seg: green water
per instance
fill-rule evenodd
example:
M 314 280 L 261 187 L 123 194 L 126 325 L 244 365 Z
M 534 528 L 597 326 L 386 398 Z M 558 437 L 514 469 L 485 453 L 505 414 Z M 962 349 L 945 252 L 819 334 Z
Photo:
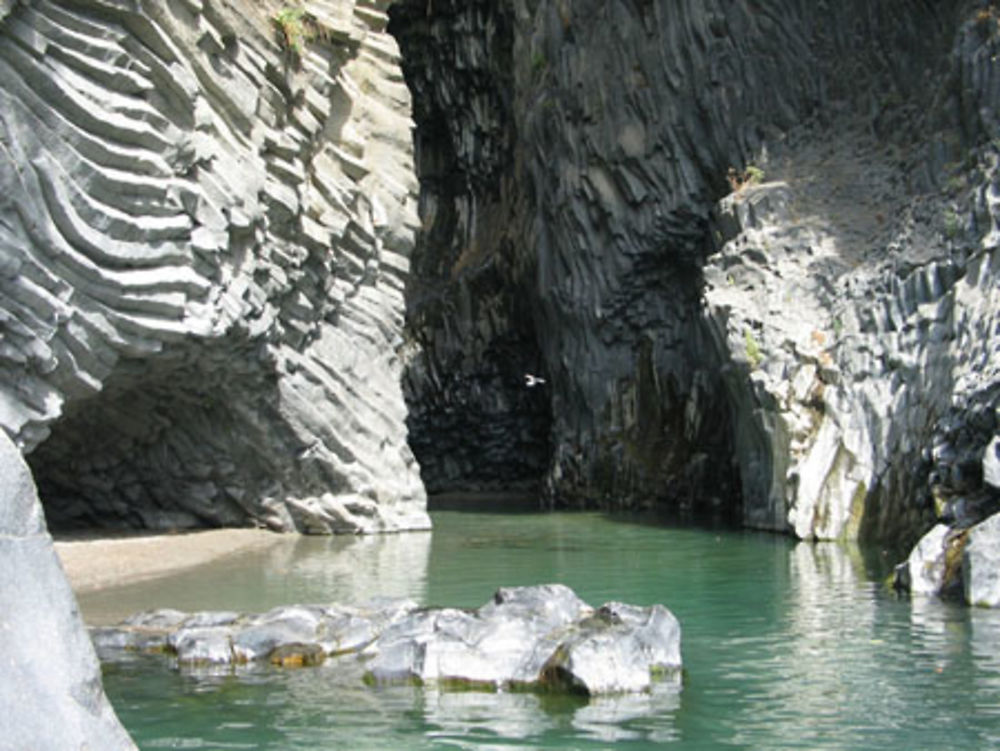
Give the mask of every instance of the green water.
M 597 515 L 507 515 L 437 512 L 434 533 L 377 538 L 292 539 L 266 551 L 233 558 L 195 573 L 84 598 L 80 604 L 89 620 L 99 621 L 151 606 L 256 610 L 291 602 L 360 601 L 377 594 L 406 595 L 428 605 L 479 606 L 500 586 L 562 581 L 594 605 L 610 600 L 668 605 L 682 622 L 686 679 L 682 690 L 588 702 L 506 694 L 446 693 L 417 688 L 367 688 L 355 672 L 335 663 L 301 671 L 263 668 L 238 672 L 178 672 L 162 658 L 141 657 L 107 666 L 104 683 L 121 718 L 142 749 L 555 749 L 906 749 L 983 749 L 1000 747 L 1000 612 L 894 598 L 878 581 L 891 559 L 876 552 L 866 561 L 856 549 L 800 543 L 765 534 L 676 528 Z

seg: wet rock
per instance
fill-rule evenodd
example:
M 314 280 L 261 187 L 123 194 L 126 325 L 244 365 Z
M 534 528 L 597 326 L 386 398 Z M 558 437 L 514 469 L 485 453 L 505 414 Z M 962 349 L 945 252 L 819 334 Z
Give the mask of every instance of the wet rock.
M 611 602 L 595 610 L 562 584 L 499 589 L 493 599 L 477 610 L 421 609 L 410 601 L 374 602 L 362 607 L 332 606 L 287 606 L 259 615 L 246 615 L 216 626 L 193 626 L 223 620 L 210 613 L 193 614 L 178 620 L 172 614 L 144 614 L 116 626 L 93 630 L 103 658 L 112 659 L 123 650 L 144 649 L 147 644 L 162 645 L 185 668 L 264 661 L 285 667 L 315 666 L 329 657 L 359 660 L 368 681 L 377 684 L 414 682 L 445 689 L 568 691 L 591 695 L 645 691 L 661 680 L 677 681 L 681 666 L 680 627 L 675 617 L 663 606 L 641 607 Z
M 645 608 L 616 603 L 610 603 L 603 606 L 587 621 L 579 625 L 577 631 L 562 641 L 542 668 L 538 682 L 544 685 L 587 694 L 623 693 L 647 690 L 657 675 L 677 670 L 681 665 L 679 625 L 675 617 L 660 604 Z
M 958 597 L 971 605 L 986 607 L 1000 607 L 1000 520 L 1000 514 L 994 514 L 985 520 L 967 529 L 956 529 L 940 523 L 923 537 L 911 553 L 907 561 L 897 567 L 894 582 L 895 587 L 916 595 Z

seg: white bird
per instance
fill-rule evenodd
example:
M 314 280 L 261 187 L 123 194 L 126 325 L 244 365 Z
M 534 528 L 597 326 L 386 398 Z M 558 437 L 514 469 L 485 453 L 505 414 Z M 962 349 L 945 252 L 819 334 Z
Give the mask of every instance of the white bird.
M 544 378 L 530 374 L 525 374 L 525 383 L 526 387 L 531 388 L 535 386 L 544 384 L 547 382 Z

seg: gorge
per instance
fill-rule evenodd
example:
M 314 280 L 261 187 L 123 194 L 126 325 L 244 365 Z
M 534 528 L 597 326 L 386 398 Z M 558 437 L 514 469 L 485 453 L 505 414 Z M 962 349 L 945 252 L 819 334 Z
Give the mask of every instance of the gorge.
M 993 53 L 998 15 L 989 4 L 898 1 L 878 5 L 754 3 L 662 7 L 656 3 L 316 3 L 297 21 L 302 41 L 284 42 L 265 3 L 242 15 L 227 3 L 177 2 L 159 10 L 105 1 L 8 3 L 4 16 L 4 427 L 30 459 L 52 524 L 167 528 L 253 524 L 311 532 L 374 531 L 425 527 L 424 493 L 499 491 L 541 496 L 550 507 L 666 508 L 691 516 L 714 515 L 804 538 L 915 537 L 935 518 L 927 481 L 933 470 L 952 493 L 979 491 L 956 473 L 992 440 L 992 249 L 994 242 Z
M 0 425 L 31 466 L 49 527 L 171 530 L 233 525 L 322 534 L 427 530 L 427 495 L 502 494 L 558 509 L 656 510 L 686 519 L 724 521 L 810 540 L 865 540 L 910 547 L 931 530 L 897 578 L 899 587 L 1000 605 L 990 562 L 1000 496 L 998 403 L 1000 7 L 990 0 L 620 0 L 311 0 L 301 5 L 274 0 L 0 0 Z

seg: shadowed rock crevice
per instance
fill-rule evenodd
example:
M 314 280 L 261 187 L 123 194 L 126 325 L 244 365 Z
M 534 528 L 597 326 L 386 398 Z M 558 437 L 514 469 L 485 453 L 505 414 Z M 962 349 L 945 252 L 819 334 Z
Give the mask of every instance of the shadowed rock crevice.
M 406 49 L 402 67 L 413 93 L 417 174 L 421 185 L 420 211 L 422 223 L 413 257 L 413 273 L 407 284 L 407 329 L 415 351 L 404 376 L 410 440 L 429 494 L 456 491 L 504 491 L 537 495 L 548 464 L 550 412 L 546 365 L 539 345 L 546 332 L 536 329 L 535 297 L 532 293 L 534 257 L 521 224 L 530 220 L 530 195 L 525 195 L 524 171 L 514 150 L 517 139 L 513 96 L 513 9 L 502 3 L 479 2 L 459 3 L 394 3 L 389 29 Z M 547 382 L 531 386 L 526 375 L 538 376 Z

